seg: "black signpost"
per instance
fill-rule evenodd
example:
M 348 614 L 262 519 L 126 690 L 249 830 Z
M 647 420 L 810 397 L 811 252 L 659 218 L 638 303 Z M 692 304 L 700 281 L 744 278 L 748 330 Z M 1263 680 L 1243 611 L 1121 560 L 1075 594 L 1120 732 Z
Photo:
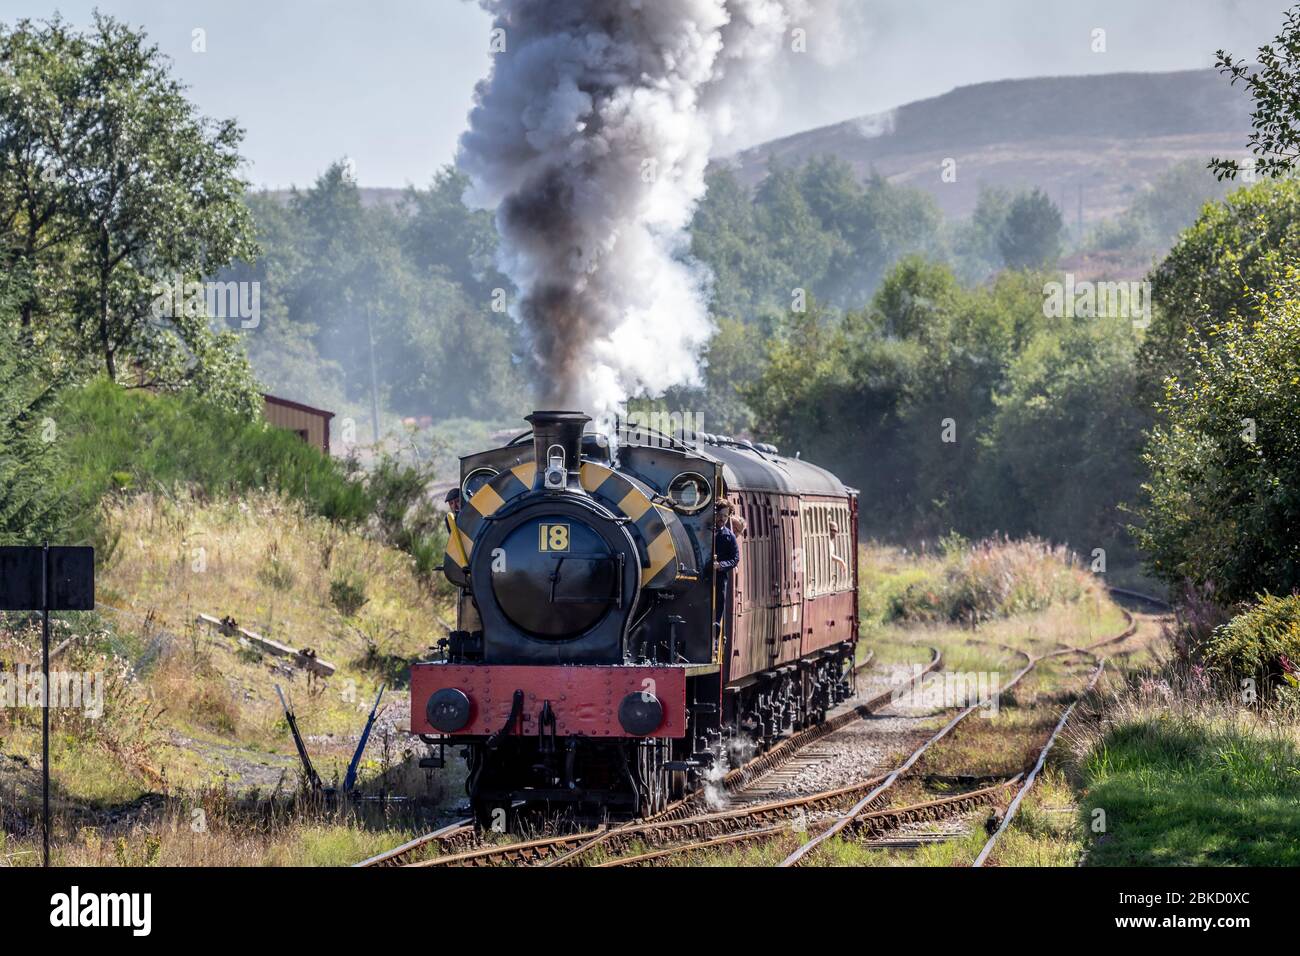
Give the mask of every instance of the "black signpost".
M 46 546 L 0 546 L 0 611 L 38 610 L 42 612 L 42 717 L 43 865 L 48 867 L 50 846 L 49 753 L 50 672 L 49 665 L 50 641 L 49 616 L 51 611 L 94 609 L 94 549 L 90 547 Z

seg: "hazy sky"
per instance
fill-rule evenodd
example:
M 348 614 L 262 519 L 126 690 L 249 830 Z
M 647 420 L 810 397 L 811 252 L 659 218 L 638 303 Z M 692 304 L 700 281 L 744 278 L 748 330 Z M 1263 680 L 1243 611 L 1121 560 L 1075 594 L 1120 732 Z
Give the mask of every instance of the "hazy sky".
M 246 131 L 247 176 L 258 186 L 307 185 L 330 161 L 350 155 L 363 186 L 395 186 L 426 182 L 438 166 L 452 160 L 477 80 L 488 72 L 488 17 L 473 3 L 462 0 L 87 0 L 60 3 L 0 0 L 0 20 L 48 16 L 56 9 L 73 22 L 86 23 L 93 7 L 147 29 L 207 115 L 237 118 Z M 794 57 L 776 78 L 781 106 L 770 115 L 751 118 L 739 146 L 885 109 L 966 84 L 1010 77 L 1209 67 L 1220 45 L 1243 57 L 1275 34 L 1289 3 L 1282 0 L 842 0 L 847 12 L 837 43 L 847 51 L 829 65 L 810 56 Z M 1106 29 L 1106 53 L 1091 52 L 1093 29 Z M 206 53 L 191 51 L 194 29 L 206 31 Z

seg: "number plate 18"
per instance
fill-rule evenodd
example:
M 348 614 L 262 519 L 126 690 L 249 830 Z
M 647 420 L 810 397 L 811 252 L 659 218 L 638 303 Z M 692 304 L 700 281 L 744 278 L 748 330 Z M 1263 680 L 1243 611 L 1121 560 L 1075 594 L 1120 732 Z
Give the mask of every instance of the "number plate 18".
M 539 528 L 539 552 L 565 552 L 569 550 L 570 532 L 570 525 L 561 523 L 540 523 Z

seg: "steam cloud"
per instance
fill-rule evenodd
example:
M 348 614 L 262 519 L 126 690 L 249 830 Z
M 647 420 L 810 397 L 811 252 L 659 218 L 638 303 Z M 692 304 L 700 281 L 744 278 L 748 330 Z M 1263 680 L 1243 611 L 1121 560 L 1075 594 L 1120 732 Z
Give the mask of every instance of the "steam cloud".
M 522 293 L 514 309 L 530 331 L 547 404 L 608 414 L 631 396 L 698 382 L 698 354 L 712 332 L 706 302 L 710 276 L 687 256 L 687 226 L 705 189 L 704 174 L 713 143 L 732 134 L 738 111 L 761 105 L 762 69 L 787 43 L 794 27 L 807 30 L 809 49 L 815 46 L 814 16 L 834 16 L 833 0 L 479 0 L 504 42 L 488 78 L 478 85 L 469 128 L 461 140 L 458 164 L 473 180 L 472 201 L 497 208 L 501 267 Z M 823 21 L 820 27 L 830 44 L 836 30 Z

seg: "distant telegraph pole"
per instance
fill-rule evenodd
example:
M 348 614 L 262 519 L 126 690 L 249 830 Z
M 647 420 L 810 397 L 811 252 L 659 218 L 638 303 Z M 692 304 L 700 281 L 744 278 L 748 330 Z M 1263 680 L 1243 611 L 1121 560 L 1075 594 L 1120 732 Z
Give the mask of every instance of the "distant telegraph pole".
M 380 439 L 380 425 L 376 359 L 371 317 L 367 311 L 366 320 L 368 342 L 371 386 L 371 407 L 374 442 L 377 446 Z

